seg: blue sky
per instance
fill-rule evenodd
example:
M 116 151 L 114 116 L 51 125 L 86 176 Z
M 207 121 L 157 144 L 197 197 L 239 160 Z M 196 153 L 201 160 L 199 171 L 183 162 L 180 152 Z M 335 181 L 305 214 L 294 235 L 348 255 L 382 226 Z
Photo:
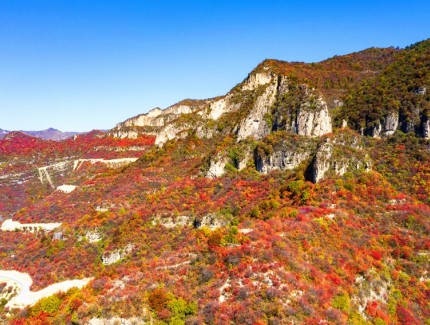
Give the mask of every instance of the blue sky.
M 405 46 L 430 37 L 430 1 L 355 1 L 280 1 L 168 0 L 149 1 L 139 0 L 0 0 L 0 128 L 11 130 L 37 130 L 54 127 L 64 131 L 88 131 L 92 129 L 108 129 L 129 117 L 145 112 L 156 106 L 164 108 L 184 98 L 206 98 L 222 95 L 243 79 L 258 63 L 267 58 L 295 61 L 313 62 L 370 47 Z

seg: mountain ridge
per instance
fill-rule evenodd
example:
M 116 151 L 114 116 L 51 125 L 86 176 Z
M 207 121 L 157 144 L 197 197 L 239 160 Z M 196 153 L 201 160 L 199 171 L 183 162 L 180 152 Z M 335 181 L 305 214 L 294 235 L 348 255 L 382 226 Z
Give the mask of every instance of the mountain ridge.
M 351 91 L 351 87 L 365 79 L 369 79 L 365 74 L 371 74 L 370 79 L 375 75 L 379 74 L 386 66 L 389 66 L 402 51 L 407 51 L 408 48 L 402 50 L 393 48 L 370 48 L 365 50 L 342 56 L 338 56 L 316 63 L 306 63 L 298 62 L 294 63 L 270 59 L 266 59 L 250 72 L 247 78 L 258 75 L 265 78 L 264 83 L 270 78 L 269 74 L 297 79 L 303 84 L 307 85 L 311 88 L 316 88 L 317 92 L 322 95 L 329 109 L 333 110 L 344 103 L 348 96 L 345 92 Z M 211 99 L 201 100 L 193 100 L 192 105 L 187 105 L 182 101 L 172 105 L 166 108 L 166 115 L 176 107 L 189 107 L 183 111 L 188 114 L 197 109 L 197 110 L 206 104 L 216 102 L 219 98 L 224 98 L 239 88 L 245 83 L 247 79 L 245 79 L 231 90 L 227 95 L 215 97 Z M 139 122 L 133 122 L 133 118 L 129 118 L 124 123 L 129 126 L 140 127 Z M 122 123 L 118 123 L 116 130 L 121 128 Z M 126 136 L 128 135 L 118 133 L 118 136 Z M 145 114 L 140 114 L 139 117 L 145 117 Z M 164 124 L 160 120 L 158 124 Z M 163 110 L 159 112 L 164 115 Z M 332 117 L 338 119 L 337 115 Z M 150 131 L 154 132 L 153 127 Z
M 17 271 L 32 283 L 31 292 L 43 293 L 45 288 L 57 288 L 66 281 L 88 284 L 44 297 L 33 305 L 11 308 L 18 284 L 0 278 L 0 320 L 12 324 L 81 323 L 234 324 L 424 324 L 430 319 L 429 297 L 430 235 L 430 141 L 422 130 L 426 123 L 428 92 L 416 88 L 426 85 L 430 69 L 427 60 L 429 40 L 405 49 L 371 49 L 314 64 L 292 63 L 270 60 L 263 61 L 248 76 L 225 95 L 205 100 L 187 100 L 128 119 L 105 133 L 96 131 L 57 142 L 29 137 L 18 133 L 0 141 L 0 270 Z

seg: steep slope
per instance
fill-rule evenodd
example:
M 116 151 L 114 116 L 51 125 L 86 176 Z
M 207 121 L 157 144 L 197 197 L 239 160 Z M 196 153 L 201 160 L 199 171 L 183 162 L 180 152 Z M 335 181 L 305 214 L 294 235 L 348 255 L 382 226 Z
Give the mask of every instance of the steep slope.
M 255 140 L 261 140 L 274 131 L 283 131 L 309 137 L 320 137 L 333 131 L 333 122 L 339 120 L 339 111 L 351 90 L 366 80 L 372 79 L 379 74 L 394 61 L 399 50 L 393 48 L 383 49 L 372 48 L 364 51 L 342 56 L 338 56 L 319 63 L 291 63 L 267 59 L 254 69 L 245 80 L 224 96 L 205 100 L 185 100 L 164 110 L 156 109 L 118 124 L 109 134 L 120 138 L 135 137 L 142 133 L 156 136 L 155 144 L 162 147 L 167 141 L 194 135 L 200 138 L 213 139 L 213 144 L 205 174 L 211 177 L 222 176 L 227 165 L 241 170 L 251 161 L 257 146 Z M 223 144 L 230 135 L 234 137 L 242 157 L 234 157 L 223 149 Z M 316 152 L 306 152 L 307 157 L 314 157 Z M 310 180 L 317 181 L 321 178 L 309 176 Z M 353 163 L 341 163 L 345 166 L 349 166 Z
M 355 124 L 356 110 L 351 111 L 353 96 L 362 96 L 355 90 L 367 83 L 374 83 L 397 64 L 410 64 L 408 51 L 426 51 L 419 44 L 407 49 L 372 49 L 311 64 L 265 60 L 225 96 L 204 100 L 185 100 L 164 110 L 157 109 L 120 123 L 106 134 L 95 132 L 59 142 L 34 140 L 18 135 L 19 150 L 13 147 L 13 137 L 5 144 L 0 175 L 4 216 L 30 228 L 18 231 L 0 230 L 0 269 L 28 273 L 33 282 L 32 292 L 69 280 L 94 278 L 86 287 L 52 295 L 22 310 L 9 310 L 0 304 L 0 318 L 13 324 L 125 322 L 171 324 L 366 324 L 423 324 L 430 319 L 429 296 L 430 241 L 429 142 L 421 133 L 397 131 L 382 138 L 370 137 Z M 14 290 L 0 280 L 0 297 L 12 298 Z M 18 170 L 27 171 L 34 169 L 27 182 L 23 176 L 10 176 Z M 132 158 L 126 165 L 118 167 L 113 159 Z M 11 181 L 21 182 L 19 199 L 12 200 L 17 185 Z M 34 223 L 53 226 L 35 231 L 30 226 Z M 58 184 L 72 185 L 55 190 Z
M 429 132 L 428 111 L 429 99 L 427 91 L 429 45 L 430 41 L 423 41 L 402 50 L 392 48 L 382 49 L 374 48 L 343 56 L 339 56 L 317 63 L 291 63 L 273 60 L 265 60 L 241 83 L 224 96 L 206 100 L 186 100 L 172 106 L 165 110 L 155 109 L 149 113 L 128 120 L 119 124 L 111 133 L 118 137 L 136 136 L 140 133 L 148 132 L 156 136 L 156 144 L 160 146 L 170 140 L 184 137 L 195 133 L 198 137 L 214 138 L 214 143 L 218 143 L 213 149 L 206 174 L 212 177 L 222 176 L 228 164 L 240 169 L 247 165 L 257 146 L 248 139 L 261 140 L 273 131 L 284 131 L 310 137 L 319 137 L 347 125 L 363 135 L 380 136 L 392 135 L 397 129 L 407 132 L 413 132 L 427 139 Z M 225 150 L 218 150 L 224 138 L 232 135 L 240 143 L 242 159 L 231 159 Z M 348 166 L 354 165 L 354 159 L 348 162 L 345 156 L 337 165 Z M 307 179 L 316 181 L 322 178 L 309 175 L 318 171 L 310 171 Z M 366 163 L 362 162 L 357 165 L 370 167 L 371 163 L 366 157 Z M 306 156 L 315 157 L 316 152 L 307 152 Z M 330 168 L 338 168 L 334 161 Z
M 393 134 L 397 130 L 401 130 L 406 133 L 412 132 L 425 138 L 430 138 L 430 95 L 428 89 L 430 82 L 430 39 L 415 44 L 397 53 L 393 62 L 389 65 L 376 77 L 365 81 L 354 89 L 348 97 L 340 113 L 340 117 L 346 120 L 350 126 L 364 134 L 374 136 L 384 136 Z
M 89 133 L 80 135 L 60 141 L 45 140 L 27 135 L 19 132 L 12 132 L 6 135 L 0 142 L 0 216 L 6 216 L 16 211 L 30 202 L 41 199 L 66 181 L 71 181 L 79 183 L 79 179 L 69 180 L 72 175 L 78 176 L 82 165 L 95 164 L 110 167 L 121 167 L 131 161 L 135 161 L 142 153 L 154 143 L 154 136 L 141 136 L 136 139 L 122 139 L 112 138 L 99 131 L 93 131 Z
M 287 94 L 290 88 L 296 92 L 293 96 L 300 94 L 305 103 L 314 100 L 308 105 L 327 105 L 329 110 L 340 106 L 348 91 L 355 85 L 378 74 L 388 65 L 392 62 L 395 55 L 398 51 L 392 48 L 384 49 L 372 48 L 364 51 L 342 56 L 337 56 L 322 62 L 309 64 L 303 63 L 292 63 L 275 60 L 266 60 L 256 67 L 243 82 L 239 84 L 225 96 L 204 100 L 184 100 L 164 110 L 156 108 L 145 114 L 140 115 L 118 124 L 116 128 L 111 131 L 118 137 L 134 137 L 141 132 L 158 133 L 169 124 L 173 124 L 182 115 L 197 115 L 207 120 L 217 121 L 228 113 L 235 112 L 240 116 L 229 115 L 229 117 L 237 117 L 232 123 L 240 123 L 241 113 L 246 108 L 250 109 L 256 99 L 262 95 L 263 88 L 268 87 L 264 98 L 270 102 L 260 103 L 259 107 L 264 104 L 269 108 L 276 103 L 272 102 L 275 97 L 279 101 Z M 157 143 L 165 143 L 166 139 L 161 136 Z M 325 103 L 316 103 L 318 99 L 322 99 Z M 264 101 L 263 97 L 260 101 Z

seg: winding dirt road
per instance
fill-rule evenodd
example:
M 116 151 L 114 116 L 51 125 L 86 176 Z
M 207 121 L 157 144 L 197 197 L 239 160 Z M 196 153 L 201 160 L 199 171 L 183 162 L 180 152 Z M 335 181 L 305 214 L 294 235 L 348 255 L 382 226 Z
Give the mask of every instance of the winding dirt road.
M 86 278 L 78 280 L 69 280 L 54 284 L 35 292 L 30 291 L 30 288 L 33 282 L 31 277 L 26 273 L 10 270 L 0 270 L 0 283 L 3 279 L 9 283 L 13 281 L 18 289 L 19 293 L 6 304 L 6 307 L 13 308 L 17 308 L 21 309 L 27 306 L 34 305 L 37 301 L 41 299 L 62 291 L 64 292 L 74 287 L 81 288 L 88 284 L 93 278 Z

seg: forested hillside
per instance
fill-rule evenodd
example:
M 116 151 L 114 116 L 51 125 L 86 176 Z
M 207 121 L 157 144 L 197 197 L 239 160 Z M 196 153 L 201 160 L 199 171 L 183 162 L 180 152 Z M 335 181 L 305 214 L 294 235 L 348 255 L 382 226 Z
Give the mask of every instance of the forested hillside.
M 28 294 L 13 280 L 0 276 L 0 317 L 3 322 L 13 324 L 113 324 L 298 324 L 424 324 L 430 323 L 430 110 L 430 40 L 402 49 L 374 48 L 316 63 L 306 63 L 265 60 L 226 95 L 204 100 L 184 100 L 164 110 L 157 109 L 128 119 L 105 133 L 95 131 L 59 141 L 37 139 L 21 133 L 10 133 L 0 140 L 0 271 L 17 271 L 32 277 L 31 292 L 38 292 L 39 299 L 27 304 Z M 81 280 L 89 283 L 44 296 L 44 288 L 68 280 Z

